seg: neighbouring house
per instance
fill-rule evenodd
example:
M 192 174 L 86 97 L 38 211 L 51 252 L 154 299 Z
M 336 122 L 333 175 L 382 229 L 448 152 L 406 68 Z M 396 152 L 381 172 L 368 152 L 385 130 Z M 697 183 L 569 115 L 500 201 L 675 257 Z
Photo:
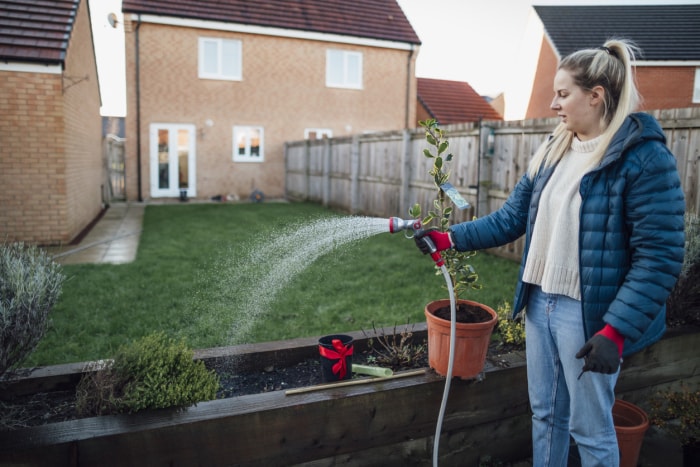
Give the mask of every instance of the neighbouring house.
M 88 2 L 84 0 L 33 1 L 29 0 L 0 0 L 0 142 L 0 241 L 18 241 L 44 245 L 69 243 L 99 215 L 103 207 L 104 173 L 102 159 L 100 95 Z
M 395 0 L 294 0 L 258 2 L 239 0 L 172 1 L 168 0 L 123 0 L 126 55 L 127 104 L 126 131 L 126 188 L 128 200 L 181 197 L 207 199 L 220 195 L 246 198 L 256 191 L 269 198 L 283 197 L 285 176 L 284 143 L 309 138 L 335 137 L 408 128 L 414 126 L 416 101 L 415 61 L 421 41 Z
M 477 122 L 481 120 L 503 120 L 503 118 L 489 102 L 478 94 L 469 84 L 465 82 L 418 77 L 417 82 L 417 96 L 416 123 L 429 119 L 435 119 L 442 125 L 457 123 Z
M 666 4 L 656 5 L 610 5 L 576 6 L 557 5 L 533 6 L 542 22 L 545 34 L 542 42 L 530 100 L 525 118 L 553 117 L 553 111 L 549 108 L 553 95 L 552 84 L 558 61 L 569 54 L 581 48 L 602 46 L 609 37 L 632 39 L 644 52 L 636 60 L 636 77 L 639 90 L 644 100 L 642 104 L 644 110 L 652 110 L 693 107 L 700 105 L 700 4 Z

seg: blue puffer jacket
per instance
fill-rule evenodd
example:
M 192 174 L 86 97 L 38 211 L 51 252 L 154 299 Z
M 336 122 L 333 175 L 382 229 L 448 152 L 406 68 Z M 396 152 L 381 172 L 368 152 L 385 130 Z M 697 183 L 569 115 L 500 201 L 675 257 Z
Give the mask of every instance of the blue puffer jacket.
M 624 355 L 630 355 L 659 340 L 665 331 L 665 302 L 680 273 L 684 252 L 684 218 L 685 204 L 675 159 L 665 145 L 665 136 L 655 119 L 647 114 L 636 113 L 629 116 L 612 141 L 599 166 L 584 176 L 580 185 L 581 198 L 579 243 L 580 279 L 585 338 L 589 338 L 608 323 L 625 336 Z M 484 218 L 451 226 L 457 250 L 461 251 L 486 249 L 511 242 L 525 234 L 526 241 L 513 308 L 514 316 L 527 305 L 528 285 L 521 280 L 542 190 L 552 174 L 553 168 L 543 170 L 532 180 L 526 175 L 521 179 L 502 208 Z

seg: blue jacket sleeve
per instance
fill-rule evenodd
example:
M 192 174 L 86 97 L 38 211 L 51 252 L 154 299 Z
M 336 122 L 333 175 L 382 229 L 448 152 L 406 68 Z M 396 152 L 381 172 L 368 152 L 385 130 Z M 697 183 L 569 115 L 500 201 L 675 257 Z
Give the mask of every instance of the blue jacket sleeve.
M 653 321 L 665 318 L 661 312 L 681 270 L 684 252 L 684 221 L 685 201 L 674 157 L 660 142 L 642 145 L 637 154 L 636 173 L 630 174 L 625 201 L 626 222 L 630 237 L 630 267 L 616 296 L 604 317 L 605 321 L 632 340 L 641 338 Z
M 526 174 L 520 180 L 502 207 L 485 217 L 454 225 L 450 228 L 457 251 L 467 251 L 491 248 L 509 243 L 521 237 L 526 231 L 528 215 L 528 210 L 532 194 L 533 184 Z

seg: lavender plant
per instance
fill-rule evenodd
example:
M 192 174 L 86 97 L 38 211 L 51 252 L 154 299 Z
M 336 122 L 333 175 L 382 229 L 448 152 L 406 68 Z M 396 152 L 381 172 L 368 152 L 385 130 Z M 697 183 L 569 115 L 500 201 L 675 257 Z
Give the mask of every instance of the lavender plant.
M 53 261 L 45 251 L 33 246 L 27 246 L 22 243 L 0 244 L 0 375 L 22 362 L 36 347 L 47 331 L 50 322 L 48 316 L 60 296 L 64 279 L 61 266 Z

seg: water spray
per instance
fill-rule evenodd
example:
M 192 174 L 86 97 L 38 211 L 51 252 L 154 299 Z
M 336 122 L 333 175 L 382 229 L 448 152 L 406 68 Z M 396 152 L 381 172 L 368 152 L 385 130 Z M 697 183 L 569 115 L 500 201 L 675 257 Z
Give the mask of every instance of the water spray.
M 451 310 L 450 343 L 448 365 L 445 385 L 434 438 L 433 451 L 433 467 L 438 467 L 438 450 L 441 431 L 442 426 L 453 373 L 456 333 L 456 304 L 452 282 L 444 260 L 431 239 L 426 235 L 421 223 L 420 219 L 406 220 L 396 217 L 389 218 L 389 232 L 394 233 L 401 231 L 406 231 L 406 238 L 412 238 L 417 237 L 428 246 L 430 255 L 437 267 L 439 267 L 446 281 L 449 294 Z M 408 233 L 409 230 L 413 230 L 412 234 Z

